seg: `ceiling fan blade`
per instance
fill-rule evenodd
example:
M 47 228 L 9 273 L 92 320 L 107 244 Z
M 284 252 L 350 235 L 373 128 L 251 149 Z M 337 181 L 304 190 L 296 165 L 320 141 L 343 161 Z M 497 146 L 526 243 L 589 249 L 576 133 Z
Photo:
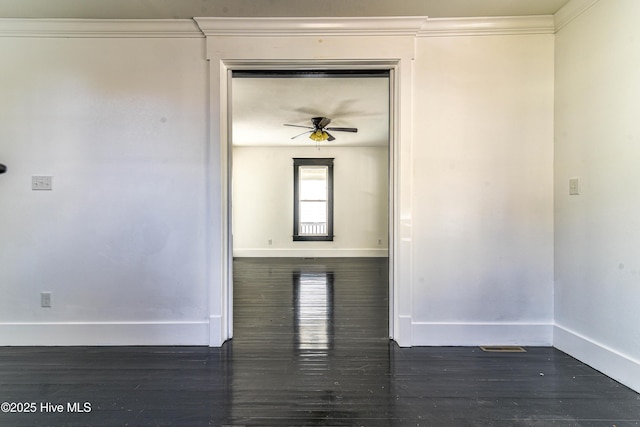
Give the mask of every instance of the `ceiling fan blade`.
M 322 129 L 329 125 L 331 123 L 331 119 L 326 117 L 321 117 L 319 123 L 318 122 L 318 127 Z
M 327 135 L 328 136 L 327 141 L 332 141 L 336 139 L 336 138 L 332 136 L 328 131 L 327 133 L 325 129 L 325 132 Z
M 354 133 L 358 132 L 358 129 L 356 128 L 344 127 L 327 127 L 326 130 L 337 131 L 346 132 L 350 132 Z
M 295 127 L 310 129 L 314 129 L 313 127 L 302 125 L 288 124 L 284 124 L 284 126 Z
M 313 132 L 313 130 L 309 130 L 299 134 L 292 137 L 290 138 L 293 139 L 294 139 L 299 137 L 303 135 L 309 134 L 309 133 Z

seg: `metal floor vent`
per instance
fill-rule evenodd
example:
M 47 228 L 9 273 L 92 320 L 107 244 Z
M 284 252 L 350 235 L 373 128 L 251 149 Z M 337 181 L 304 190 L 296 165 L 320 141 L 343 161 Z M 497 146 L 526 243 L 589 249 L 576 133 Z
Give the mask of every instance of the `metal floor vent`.
M 526 351 L 523 347 L 517 346 L 480 346 L 481 349 L 486 352 L 526 352 Z

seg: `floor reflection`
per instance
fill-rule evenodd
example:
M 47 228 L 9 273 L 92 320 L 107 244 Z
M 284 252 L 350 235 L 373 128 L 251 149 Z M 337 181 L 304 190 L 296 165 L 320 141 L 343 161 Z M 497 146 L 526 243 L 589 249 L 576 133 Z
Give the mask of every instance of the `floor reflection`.
M 235 424 L 250 424 L 258 418 L 268 425 L 351 425 L 368 420 L 365 425 L 386 425 L 392 402 L 389 371 L 388 308 L 388 273 L 386 259 L 328 259 L 250 260 L 237 260 L 234 272 L 234 306 L 235 336 L 232 343 L 233 357 L 231 391 L 232 397 L 232 419 Z
M 333 290 L 334 272 L 293 272 L 293 289 L 294 323 L 295 346 L 299 350 L 327 350 L 331 347 L 333 340 Z

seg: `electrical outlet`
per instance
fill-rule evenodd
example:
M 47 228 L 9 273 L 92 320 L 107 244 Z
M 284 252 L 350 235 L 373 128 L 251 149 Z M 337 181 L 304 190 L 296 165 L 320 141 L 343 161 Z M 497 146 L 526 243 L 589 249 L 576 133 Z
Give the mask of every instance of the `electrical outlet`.
M 41 295 L 41 307 L 46 308 L 52 307 L 51 306 L 51 292 L 42 292 Z
M 52 176 L 32 176 L 32 190 L 52 190 Z
M 273 243 L 272 239 L 269 239 L 268 241 L 268 245 L 272 245 Z

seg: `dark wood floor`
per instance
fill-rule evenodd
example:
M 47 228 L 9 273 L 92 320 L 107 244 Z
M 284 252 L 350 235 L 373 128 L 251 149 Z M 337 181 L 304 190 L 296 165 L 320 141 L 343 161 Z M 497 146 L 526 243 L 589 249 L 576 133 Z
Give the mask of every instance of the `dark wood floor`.
M 245 425 L 292 426 L 640 426 L 640 395 L 553 348 L 527 348 L 527 353 L 486 353 L 475 347 L 423 348 L 401 349 L 387 339 L 387 259 L 238 259 L 235 263 L 235 338 L 220 348 L 186 347 L 144 347 L 0 348 L 0 402 L 37 403 L 35 413 L 0 413 L 0 426 L 240 426 Z M 47 402 L 64 405 L 63 413 L 45 412 L 40 405 Z M 83 409 L 88 401 L 91 412 L 69 413 L 67 403 Z

